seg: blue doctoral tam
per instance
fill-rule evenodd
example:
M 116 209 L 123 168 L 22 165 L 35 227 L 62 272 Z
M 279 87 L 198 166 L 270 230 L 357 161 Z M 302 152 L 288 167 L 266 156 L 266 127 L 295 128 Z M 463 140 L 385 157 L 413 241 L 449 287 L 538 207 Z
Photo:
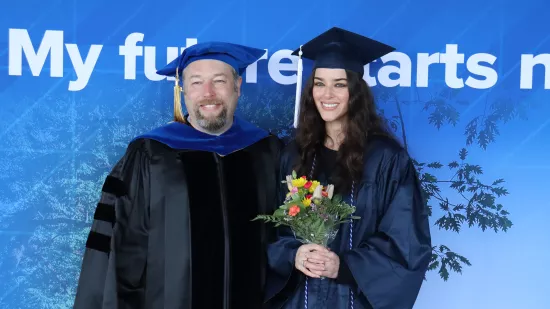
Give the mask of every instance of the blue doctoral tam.
M 243 74 L 247 66 L 255 62 L 263 56 L 267 52 L 264 50 L 231 43 L 221 42 L 206 42 L 193 45 L 185 49 L 182 54 L 163 68 L 157 71 L 157 74 L 167 76 L 176 76 L 176 70 L 178 70 L 178 75 L 181 76 L 184 69 L 191 63 L 195 61 L 207 59 L 223 61 L 235 69 L 239 75 Z

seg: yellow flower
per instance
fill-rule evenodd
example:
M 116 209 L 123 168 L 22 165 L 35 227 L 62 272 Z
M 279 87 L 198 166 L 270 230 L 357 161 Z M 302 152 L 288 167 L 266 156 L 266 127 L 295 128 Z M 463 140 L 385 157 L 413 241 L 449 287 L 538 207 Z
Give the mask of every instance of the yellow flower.
M 316 187 L 320 185 L 320 182 L 316 181 L 312 181 L 312 184 L 310 188 L 309 187 L 309 192 L 312 193 L 314 192 Z
M 311 202 L 311 199 L 305 198 L 302 200 L 303 205 L 306 207 L 310 206 Z
M 304 186 L 307 181 L 307 180 L 303 178 L 300 178 L 292 180 L 292 184 L 295 188 L 296 187 L 300 188 Z

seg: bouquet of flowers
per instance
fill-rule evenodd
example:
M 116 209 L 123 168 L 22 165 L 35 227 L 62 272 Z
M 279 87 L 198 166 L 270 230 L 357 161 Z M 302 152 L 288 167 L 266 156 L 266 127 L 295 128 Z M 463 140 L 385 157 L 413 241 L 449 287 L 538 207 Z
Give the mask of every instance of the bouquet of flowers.
M 263 220 L 266 222 L 275 223 L 275 226 L 285 225 L 290 227 L 296 238 L 304 243 L 312 243 L 321 245 L 326 247 L 335 237 L 339 229 L 339 225 L 352 219 L 358 219 L 361 217 L 351 216 L 355 211 L 355 207 L 345 203 L 339 195 L 333 195 L 335 186 L 331 185 L 324 187 L 316 180 L 310 180 L 303 176 L 298 178 L 294 170 L 292 174 L 287 176 L 283 183 L 286 183 L 289 191 L 283 204 L 271 215 L 259 215 L 253 220 Z

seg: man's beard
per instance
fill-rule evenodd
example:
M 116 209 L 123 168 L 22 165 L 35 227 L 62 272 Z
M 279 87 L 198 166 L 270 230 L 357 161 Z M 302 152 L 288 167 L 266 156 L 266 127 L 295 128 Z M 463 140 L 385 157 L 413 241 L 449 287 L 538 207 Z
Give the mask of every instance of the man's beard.
M 227 109 L 225 105 L 222 101 L 218 100 L 204 100 L 195 105 L 195 118 L 198 125 L 204 129 L 208 131 L 214 132 L 218 131 L 224 127 L 227 123 Z M 214 118 L 207 118 L 201 113 L 200 109 L 200 105 L 206 105 L 209 104 L 222 104 L 222 111 Z

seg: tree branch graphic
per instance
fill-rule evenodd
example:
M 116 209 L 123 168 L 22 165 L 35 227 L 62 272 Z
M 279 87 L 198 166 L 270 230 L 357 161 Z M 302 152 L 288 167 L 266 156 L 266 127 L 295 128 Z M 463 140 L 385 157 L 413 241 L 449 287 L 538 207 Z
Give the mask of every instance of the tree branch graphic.
M 475 143 L 483 149 L 496 139 L 499 133 L 497 124 L 509 122 L 512 118 L 526 118 L 526 107 L 519 104 L 512 104 L 510 99 L 497 99 L 490 105 L 487 101 L 484 113 L 474 117 L 467 123 L 464 133 L 466 138 L 464 146 L 458 146 L 456 159 L 445 162 L 415 162 L 431 217 L 437 209 L 438 216 L 431 220 L 438 229 L 458 233 L 465 227 L 471 228 L 476 227 L 484 231 L 489 229 L 495 232 L 506 231 L 512 227 L 508 212 L 497 199 L 508 194 L 508 190 L 503 186 L 504 180 L 498 179 L 487 182 L 482 181 L 483 170 L 481 166 L 470 161 L 468 157 L 468 147 L 472 147 Z M 467 106 L 468 103 L 459 99 L 460 90 L 445 88 L 425 101 L 421 100 L 418 91 L 416 101 L 402 102 L 387 89 L 381 90 L 377 96 L 377 101 L 380 107 L 395 103 L 397 116 L 390 116 L 381 109 L 382 113 L 396 134 L 401 136 L 405 146 L 408 147 L 406 130 L 401 104 L 421 104 L 423 112 L 428 112 L 427 122 L 438 130 L 446 125 L 457 126 L 460 121 L 458 106 Z M 464 266 L 472 266 L 471 262 L 465 257 L 453 251 L 445 244 L 434 245 L 429 271 L 437 271 L 444 281 L 449 280 L 450 272 L 461 273 Z

